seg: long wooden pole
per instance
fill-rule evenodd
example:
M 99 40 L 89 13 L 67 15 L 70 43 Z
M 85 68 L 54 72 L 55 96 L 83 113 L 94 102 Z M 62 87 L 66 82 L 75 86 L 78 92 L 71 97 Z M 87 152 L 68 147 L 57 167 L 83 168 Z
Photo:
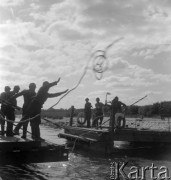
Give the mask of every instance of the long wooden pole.
M 138 100 L 129 106 L 132 106 L 144 99 L 149 95 L 145 95 L 144 97 Z M 102 123 L 102 125 L 109 121 L 110 119 L 109 117 L 109 119 Z
M 148 95 L 145 95 L 144 97 L 138 100 L 129 106 L 132 106 L 139 102 L 140 101 L 146 98 Z

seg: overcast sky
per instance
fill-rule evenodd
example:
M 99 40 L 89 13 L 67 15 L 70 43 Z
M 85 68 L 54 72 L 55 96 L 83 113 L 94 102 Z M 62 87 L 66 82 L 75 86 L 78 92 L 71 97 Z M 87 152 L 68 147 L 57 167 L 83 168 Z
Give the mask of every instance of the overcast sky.
M 9 85 L 12 89 L 14 85 L 20 85 L 21 90 L 27 89 L 30 82 L 35 82 L 38 90 L 43 81 L 47 80 L 51 82 L 56 80 L 61 76 L 61 82 L 50 90 L 51 93 L 73 88 L 78 82 L 84 71 L 85 67 L 89 61 L 87 72 L 78 88 L 66 96 L 55 108 L 69 108 L 72 104 L 77 108 L 83 108 L 87 96 L 94 107 L 95 97 L 99 97 L 103 103 L 105 99 L 106 92 L 110 92 L 109 100 L 118 95 L 119 99 L 129 105 L 133 103 L 147 94 L 150 96 L 136 105 L 152 103 L 158 101 L 171 100 L 171 0 L 66 0 L 0 0 L 0 91 L 4 91 L 4 86 Z M 117 39 L 121 39 L 108 49 L 107 53 L 108 69 L 104 72 L 101 80 L 97 80 L 92 69 L 93 58 L 91 58 L 91 54 L 97 50 L 102 50 Z M 48 108 L 58 101 L 59 98 L 48 99 L 43 108 Z M 18 102 L 21 106 L 24 100 L 19 97 Z

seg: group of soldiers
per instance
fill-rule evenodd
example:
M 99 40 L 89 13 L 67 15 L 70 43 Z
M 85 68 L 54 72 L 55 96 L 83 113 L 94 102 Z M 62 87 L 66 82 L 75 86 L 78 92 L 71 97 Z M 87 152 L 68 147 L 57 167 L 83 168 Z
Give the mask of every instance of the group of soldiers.
M 28 123 L 30 122 L 31 129 L 32 139 L 37 140 L 44 140 L 40 136 L 40 128 L 39 126 L 41 122 L 41 109 L 43 105 L 47 99 L 59 96 L 67 92 L 68 89 L 64 91 L 56 93 L 48 93 L 49 89 L 53 86 L 57 85 L 60 80 L 60 77 L 58 80 L 51 83 L 47 81 L 43 82 L 42 86 L 40 88 L 36 94 L 36 83 L 29 83 L 29 88 L 22 91 L 20 91 L 20 87 L 18 85 L 14 86 L 13 91 L 9 86 L 5 86 L 4 91 L 0 96 L 1 109 L 0 112 L 1 118 L 0 122 L 1 126 L 1 135 L 4 136 L 4 135 L 9 136 L 19 135 L 19 131 L 22 126 L 23 128 L 23 133 L 22 138 L 26 139 L 27 135 L 27 131 Z M 115 121 L 115 114 L 122 111 L 122 107 L 126 108 L 126 105 L 120 101 L 118 97 L 116 97 L 108 104 L 106 101 L 104 105 L 101 101 L 100 103 L 100 98 L 96 98 L 95 111 L 95 116 L 93 119 L 92 126 L 90 120 L 92 116 L 92 106 L 88 98 L 85 99 L 86 103 L 85 104 L 84 112 L 85 116 L 85 120 L 87 121 L 87 127 L 97 127 L 102 125 L 104 114 L 104 107 L 106 106 L 110 108 L 112 121 Z M 23 96 L 24 101 L 22 109 L 22 117 L 21 119 L 14 129 L 13 128 L 14 123 L 15 119 L 15 110 L 20 109 L 17 105 L 17 97 Z M 7 122 L 6 128 L 5 132 L 5 122 Z M 100 121 L 99 126 L 98 123 L 99 119 Z
M 116 113 L 121 113 L 123 108 L 126 109 L 127 106 L 119 100 L 119 98 L 117 96 L 109 103 L 106 101 L 104 105 L 101 101 L 100 103 L 100 98 L 96 98 L 95 111 L 94 115 L 96 116 L 91 119 L 93 119 L 92 123 L 92 127 L 101 127 L 102 125 L 104 114 L 104 109 L 106 105 L 110 110 L 110 118 L 113 123 L 109 122 L 113 125 L 116 125 L 115 121 L 115 117 Z M 87 97 L 85 100 L 86 101 L 84 109 L 85 120 L 87 121 L 87 127 L 89 128 L 91 127 L 90 120 L 92 116 L 92 109 L 91 111 L 92 106 Z M 98 125 L 98 123 L 99 119 L 100 121 Z
M 19 131 L 22 126 L 23 128 L 23 133 L 22 138 L 26 139 L 27 135 L 27 128 L 29 121 L 30 123 L 31 129 L 32 139 L 36 140 L 40 140 L 43 141 L 43 140 L 40 136 L 40 128 L 39 126 L 41 122 L 41 116 L 40 116 L 43 105 L 48 98 L 51 98 L 59 96 L 67 92 L 69 90 L 68 89 L 64 91 L 56 93 L 48 93 L 49 89 L 53 86 L 57 85 L 60 80 L 60 77 L 58 80 L 51 83 L 47 81 L 43 82 L 42 86 L 40 88 L 36 94 L 36 84 L 34 83 L 30 83 L 29 85 L 29 89 L 24 90 L 20 92 L 20 87 L 18 86 L 14 86 L 13 92 L 9 86 L 5 86 L 5 88 L 3 94 L 2 92 L 0 97 L 1 109 L 0 113 L 3 118 L 3 120 L 1 117 L 1 135 L 4 136 L 4 135 L 9 136 L 19 135 Z M 23 96 L 24 100 L 23 106 L 22 109 L 22 117 L 20 121 L 13 130 L 13 127 L 15 119 L 15 109 L 20 109 L 17 105 L 17 98 L 21 96 Z M 5 132 L 5 122 L 7 122 L 6 129 L 6 133 Z

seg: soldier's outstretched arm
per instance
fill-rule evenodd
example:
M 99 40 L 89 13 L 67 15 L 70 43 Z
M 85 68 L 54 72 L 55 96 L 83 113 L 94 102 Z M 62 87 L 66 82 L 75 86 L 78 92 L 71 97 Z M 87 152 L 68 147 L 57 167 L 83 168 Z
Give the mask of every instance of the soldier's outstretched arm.
M 12 96 L 10 99 L 17 98 L 25 94 L 27 92 L 24 90 Z
M 58 79 L 58 80 L 48 84 L 47 86 L 49 87 L 49 88 L 54 86 L 57 85 L 61 78 Z
M 50 94 L 48 94 L 48 98 L 51 98 L 59 96 L 67 92 L 68 90 L 69 89 L 66 90 L 61 92 Z

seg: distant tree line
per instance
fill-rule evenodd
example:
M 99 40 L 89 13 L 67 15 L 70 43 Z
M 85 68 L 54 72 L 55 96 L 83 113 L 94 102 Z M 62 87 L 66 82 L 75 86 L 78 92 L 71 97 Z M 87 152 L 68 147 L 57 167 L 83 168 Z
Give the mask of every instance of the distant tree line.
M 153 105 L 137 106 L 129 106 L 127 110 L 127 114 L 130 115 L 141 115 L 146 117 L 150 117 L 158 115 L 158 116 L 165 117 L 170 117 L 171 115 L 171 101 L 165 101 L 160 103 L 158 102 L 153 104 Z
M 166 101 L 162 102 L 158 102 L 151 105 L 138 106 L 136 105 L 132 106 L 128 106 L 126 111 L 126 115 L 131 117 L 135 117 L 140 116 L 147 117 L 160 116 L 161 118 L 164 117 L 171 117 L 171 101 Z M 63 119 L 63 117 L 70 117 L 71 109 L 52 109 L 54 108 L 47 110 L 42 110 L 42 114 L 41 112 L 42 117 L 48 117 L 54 119 Z M 75 109 L 74 116 L 76 117 L 79 113 L 84 111 L 84 109 Z M 105 108 L 105 115 L 108 116 L 110 115 L 110 110 L 107 108 Z
M 71 108 L 67 109 L 62 109 L 64 108 L 58 109 L 54 109 L 52 108 L 48 110 L 42 110 L 41 115 L 42 117 L 46 117 L 54 119 L 63 119 L 63 117 L 70 117 L 71 112 Z M 74 116 L 77 116 L 79 113 L 80 112 L 84 111 L 82 110 L 84 109 L 75 109 L 74 114 Z

